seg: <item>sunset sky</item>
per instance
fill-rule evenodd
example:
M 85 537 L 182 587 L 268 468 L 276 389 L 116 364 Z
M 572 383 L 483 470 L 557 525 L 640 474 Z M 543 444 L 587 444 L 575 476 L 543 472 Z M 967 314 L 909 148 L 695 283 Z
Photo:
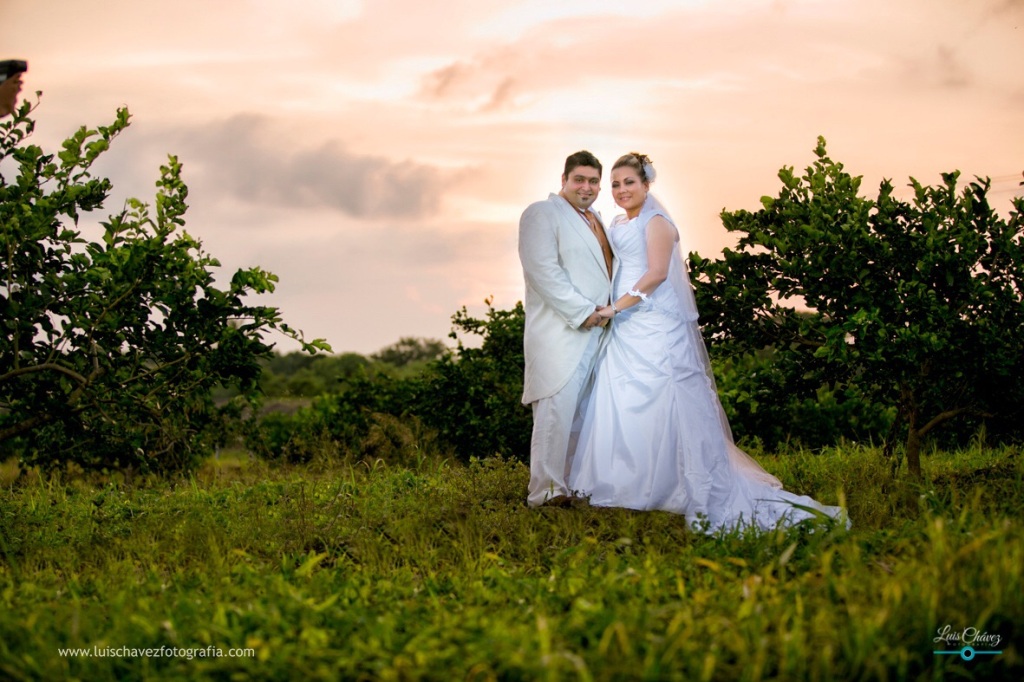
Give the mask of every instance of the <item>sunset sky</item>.
M 187 229 L 224 263 L 225 277 L 241 266 L 261 265 L 282 278 L 277 293 L 259 300 L 280 307 L 286 320 L 310 337 L 326 337 L 336 351 L 371 353 L 407 335 L 446 339 L 452 314 L 463 305 L 480 314 L 487 296 L 503 309 L 522 299 L 523 285 L 516 249 L 517 219 L 526 205 L 557 190 L 564 156 L 585 147 L 609 166 L 621 154 L 634 149 L 651 155 L 660 177 L 653 187 L 682 228 L 684 248 L 712 257 L 735 240 L 720 225 L 721 209 L 757 208 L 761 195 L 778 193 L 780 166 L 808 166 L 818 134 L 827 138 L 830 155 L 865 180 L 863 191 L 872 195 L 884 176 L 905 187 L 909 175 L 933 185 L 945 170 L 992 177 L 995 206 L 1006 211 L 1024 172 L 1024 0 L 696 0 L 588 1 L 236 0 L 0 0 L 0 57 L 29 60 L 24 95 L 43 90 L 34 142 L 53 152 L 79 125 L 109 125 L 119 105 L 129 107 L 134 121 L 97 167 L 116 187 L 99 219 L 118 210 L 128 195 L 152 201 L 159 166 L 170 152 L 179 156 L 190 191 Z M 597 203 L 606 219 L 617 213 L 606 184 Z

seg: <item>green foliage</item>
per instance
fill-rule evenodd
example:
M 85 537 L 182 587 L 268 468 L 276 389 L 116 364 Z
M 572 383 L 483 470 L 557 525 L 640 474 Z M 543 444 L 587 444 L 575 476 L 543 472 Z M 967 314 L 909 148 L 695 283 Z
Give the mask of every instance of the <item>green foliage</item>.
M 522 342 L 526 316 L 520 302 L 512 310 L 496 310 L 489 299 L 486 319 L 471 318 L 464 308 L 454 316 L 452 338 L 459 339 L 456 352 L 442 358 L 427 377 L 419 414 L 425 423 L 437 429 L 442 439 L 464 456 L 486 457 L 496 454 L 528 460 L 532 418 L 530 410 L 522 404 L 524 362 Z M 482 338 L 479 346 L 465 345 L 457 331 Z
M 183 227 L 187 193 L 179 161 L 172 155 L 160 170 L 153 216 L 148 205 L 134 198 L 102 224 L 102 238 L 89 242 L 77 225 L 82 213 L 100 208 L 111 187 L 109 180 L 91 176 L 91 164 L 129 124 L 128 110 L 120 109 L 112 125 L 91 130 L 81 127 L 55 156 L 26 141 L 34 128 L 27 103 L 13 120 L 0 124 L 0 160 L 14 167 L 14 176 L 0 176 L 0 387 L 0 444 L 21 453 L 26 463 L 56 466 L 72 461 L 86 468 L 187 469 L 216 441 L 223 419 L 240 405 L 217 410 L 210 393 L 218 385 L 236 385 L 244 401 L 254 396 L 260 369 L 258 361 L 272 350 L 262 336 L 273 329 L 298 339 L 300 335 L 281 320 L 277 308 L 245 304 L 246 294 L 272 292 L 278 277 L 259 268 L 238 269 L 225 289 L 215 285 L 212 270 L 220 265 Z M 310 352 L 327 347 L 321 340 L 302 344 Z
M 264 395 L 270 398 L 311 398 L 341 391 L 347 383 L 354 382 L 361 377 L 384 375 L 397 378 L 413 378 L 425 371 L 432 363 L 444 355 L 447 349 L 440 340 L 406 337 L 368 357 L 352 352 L 335 355 L 315 354 L 297 351 L 284 354 L 273 354 L 261 360 L 260 387 Z
M 853 393 L 894 410 L 907 439 L 906 454 L 912 473 L 920 473 L 919 454 L 921 439 L 938 426 L 958 417 L 986 418 L 989 436 L 1012 438 L 1021 436 L 1024 389 L 1018 379 L 1024 370 L 1024 200 L 1017 198 L 1008 220 L 998 215 L 987 202 L 988 180 L 979 180 L 958 189 L 958 172 L 943 174 L 943 184 L 928 188 L 913 180 L 914 199 L 908 202 L 895 198 L 889 180 L 882 183 L 876 200 L 859 197 L 860 181 L 826 156 L 824 139 L 819 138 L 815 163 L 799 178 L 787 167 L 778 173 L 783 186 L 777 198 L 764 197 L 761 211 L 722 212 L 725 228 L 741 234 L 736 250 L 725 250 L 719 262 L 690 255 L 705 329 L 722 353 L 743 354 L 773 347 L 777 353 L 776 367 L 789 394 L 810 397 L 823 386 L 838 394 Z
M 416 411 L 422 400 L 423 382 L 421 378 L 395 378 L 385 373 L 368 373 L 352 377 L 334 392 L 314 398 L 310 405 L 290 414 L 268 414 L 259 421 L 254 431 L 248 434 L 246 446 L 263 457 L 294 462 L 304 462 L 320 458 L 371 461 L 380 460 L 407 465 L 403 455 L 415 449 L 429 449 L 430 454 L 437 454 L 438 447 L 435 434 L 427 430 Z
M 717 358 L 713 364 L 719 396 L 736 439 L 750 445 L 758 442 L 766 451 L 774 451 L 788 444 L 814 448 L 822 448 L 842 442 L 881 442 L 889 431 L 895 417 L 895 409 L 874 403 L 854 385 L 839 387 L 823 385 L 802 395 L 789 389 L 786 375 L 778 368 L 778 353 L 771 348 L 760 352 Z
M 525 316 L 521 304 L 510 310 L 495 310 L 489 300 L 486 319 L 472 318 L 464 308 L 453 316 L 452 338 L 457 340 L 457 347 L 414 372 L 392 371 L 381 361 L 339 383 L 332 392 L 314 398 L 310 406 L 289 415 L 267 416 L 249 435 L 246 446 L 264 456 L 306 462 L 319 454 L 332 451 L 342 458 L 395 461 L 396 453 L 408 451 L 405 446 L 415 444 L 421 453 L 457 453 L 461 459 L 498 454 L 527 460 L 532 423 L 529 409 L 521 404 L 523 368 L 522 336 Z M 438 342 L 415 342 L 406 338 L 394 347 L 418 345 L 435 353 Z M 422 361 L 422 355 L 403 367 L 407 370 Z M 472 337 L 473 343 L 464 342 L 460 334 Z
M 403 337 L 397 342 L 370 356 L 372 360 L 392 365 L 396 367 L 404 367 L 416 363 L 423 363 L 435 360 L 443 356 L 447 349 L 442 341 L 433 339 L 424 339 L 412 337 Z
M 831 449 L 817 456 L 798 451 L 763 463 L 795 489 L 833 503 L 836 486 L 850 491 L 851 531 L 836 526 L 716 537 L 691 534 L 676 515 L 615 509 L 529 509 L 522 502 L 529 474 L 524 465 L 508 460 L 473 461 L 468 465 L 287 467 L 223 460 L 187 482 L 154 481 L 150 486 L 92 485 L 76 480 L 20 483 L 0 498 L 0 675 L 6 679 L 425 679 L 690 680 L 1019 679 L 1024 663 L 1024 579 L 1019 568 L 1024 559 L 1024 468 L 1016 451 L 951 453 L 926 462 L 927 485 L 890 479 L 882 453 L 864 449 Z M 936 633 L 946 625 L 999 635 L 1002 654 L 962 658 L 934 655 Z M 162 647 L 223 650 L 222 657 L 60 656 L 59 648 Z
M 260 378 L 260 387 L 267 397 L 303 397 L 310 398 L 337 390 L 341 384 L 363 374 L 370 369 L 371 361 L 362 355 L 355 353 L 344 353 L 336 355 L 317 354 L 313 355 L 298 350 L 284 355 L 274 354 L 261 361 L 263 371 Z

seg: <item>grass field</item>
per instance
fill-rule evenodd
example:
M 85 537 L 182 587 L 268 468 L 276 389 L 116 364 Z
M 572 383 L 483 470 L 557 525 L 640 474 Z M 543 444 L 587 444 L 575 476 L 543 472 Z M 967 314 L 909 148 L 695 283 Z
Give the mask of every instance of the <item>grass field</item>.
M 926 459 L 926 483 L 890 479 L 888 462 L 875 450 L 850 446 L 815 455 L 800 452 L 761 460 L 790 490 L 848 506 L 853 529 L 830 526 L 713 537 L 688 532 L 679 516 L 608 509 L 528 509 L 523 503 L 528 475 L 523 464 L 488 460 L 467 466 L 430 460 L 412 468 L 321 463 L 299 467 L 273 467 L 241 457 L 210 462 L 193 478 L 175 481 L 39 480 L 6 467 L 0 497 L 0 679 L 200 679 L 677 680 L 1019 679 L 1024 668 L 1024 465 L 1018 451 L 937 453 Z M 974 659 L 934 651 L 959 651 L 973 636 Z

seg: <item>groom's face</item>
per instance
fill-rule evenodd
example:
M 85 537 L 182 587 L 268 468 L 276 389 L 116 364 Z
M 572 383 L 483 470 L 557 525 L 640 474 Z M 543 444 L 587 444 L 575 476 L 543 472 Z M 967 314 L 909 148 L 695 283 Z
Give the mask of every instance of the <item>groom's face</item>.
M 563 186 L 560 194 L 578 209 L 586 210 L 595 202 L 600 190 L 601 172 L 596 168 L 588 166 L 578 166 L 562 177 Z

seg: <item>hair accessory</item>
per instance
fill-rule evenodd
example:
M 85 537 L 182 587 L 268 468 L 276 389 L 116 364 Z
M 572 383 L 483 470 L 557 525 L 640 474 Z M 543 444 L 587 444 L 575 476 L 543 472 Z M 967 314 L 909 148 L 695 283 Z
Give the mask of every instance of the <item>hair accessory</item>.
M 650 157 L 645 154 L 634 152 L 633 154 L 641 168 L 644 180 L 649 183 L 654 181 L 656 177 L 656 171 L 654 168 Z
M 649 159 L 646 159 L 642 165 L 643 171 L 647 182 L 653 182 L 656 177 L 656 172 L 652 164 Z

